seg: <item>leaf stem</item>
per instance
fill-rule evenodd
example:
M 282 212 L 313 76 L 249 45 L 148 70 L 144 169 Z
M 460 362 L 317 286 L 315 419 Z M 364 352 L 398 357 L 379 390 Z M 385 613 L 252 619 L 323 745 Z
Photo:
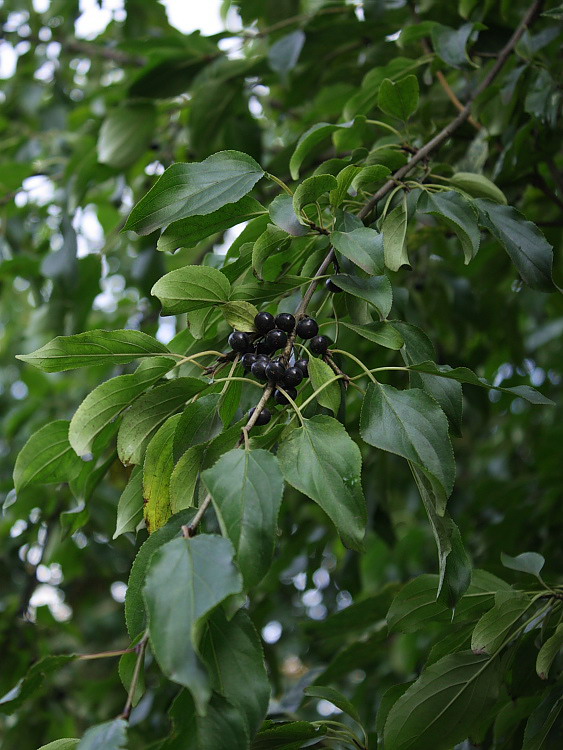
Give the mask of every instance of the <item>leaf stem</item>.
M 347 350 L 334 349 L 329 350 L 333 353 L 337 353 L 342 354 L 348 357 L 357 363 L 368 377 L 372 380 L 373 383 L 377 383 L 377 380 L 373 377 L 372 373 L 361 360 L 354 355 L 349 352 L 345 351 Z
M 133 705 L 134 696 L 139 679 L 144 660 L 145 651 L 148 641 L 148 633 L 147 631 L 137 648 L 138 654 L 126 702 L 122 713 L 119 718 L 127 720 L 129 719 Z
M 287 392 L 283 387 L 278 384 L 277 389 L 285 396 L 296 413 L 297 413 L 301 426 L 304 426 L 304 422 L 300 407 L 296 403 Z
M 293 196 L 293 192 L 281 179 L 270 173 L 266 172 L 265 174 L 266 178 L 274 182 L 283 189 L 286 194 Z
M 91 660 L 107 658 L 121 656 L 125 654 L 135 652 L 137 648 L 130 648 L 126 649 L 122 649 L 113 651 L 108 651 L 96 653 L 79 655 L 78 660 Z
M 402 138 L 402 134 L 397 129 L 390 125 L 384 122 L 377 120 L 367 119 L 364 123 L 375 125 L 388 130 L 396 135 L 400 138 Z

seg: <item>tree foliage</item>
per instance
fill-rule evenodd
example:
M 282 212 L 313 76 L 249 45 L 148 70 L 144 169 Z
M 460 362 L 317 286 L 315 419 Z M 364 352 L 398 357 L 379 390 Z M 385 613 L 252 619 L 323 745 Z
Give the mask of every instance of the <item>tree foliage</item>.
M 179 33 L 156 1 L 126 0 L 103 31 L 89 41 L 76 37 L 78 2 L 24 3 L 6 0 L 2 7 L 4 51 L 18 57 L 14 74 L 2 81 L 0 254 L 3 436 L 0 445 L 2 494 L 0 727 L 6 749 L 286 750 L 309 747 L 445 750 L 466 742 L 498 750 L 560 748 L 563 735 L 561 489 L 562 423 L 555 404 L 563 370 L 560 249 L 563 199 L 560 45 L 563 11 L 555 2 L 338 2 L 331 0 L 223 0 L 226 30 L 212 36 Z

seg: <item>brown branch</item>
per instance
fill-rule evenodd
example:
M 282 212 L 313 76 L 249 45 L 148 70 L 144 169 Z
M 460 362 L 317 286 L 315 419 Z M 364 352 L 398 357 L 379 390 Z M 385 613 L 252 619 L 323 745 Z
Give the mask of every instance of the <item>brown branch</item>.
M 139 56 L 133 56 L 116 49 L 84 41 L 73 39 L 68 40 L 59 40 L 63 48 L 67 51 L 79 54 L 89 58 L 100 58 L 112 61 L 120 65 L 128 66 L 141 67 L 145 65 L 147 61 L 146 58 Z

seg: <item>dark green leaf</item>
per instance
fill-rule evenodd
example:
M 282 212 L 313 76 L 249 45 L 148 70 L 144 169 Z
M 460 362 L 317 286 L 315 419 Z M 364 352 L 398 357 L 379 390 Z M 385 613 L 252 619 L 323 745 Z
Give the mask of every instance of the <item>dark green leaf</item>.
M 316 399 L 319 404 L 331 410 L 335 416 L 338 414 L 341 400 L 341 394 L 339 382 L 333 380 L 335 374 L 328 364 L 325 363 L 321 358 L 309 358 L 308 370 L 314 392 L 330 380 L 334 381 L 325 387 L 316 395 Z
M 408 219 L 406 199 L 405 197 L 385 218 L 382 225 L 382 229 L 384 252 L 385 264 L 391 271 L 397 271 L 403 268 L 411 268 L 406 245 L 406 234 Z
M 208 395 L 201 397 L 186 407 L 183 412 L 177 425 L 174 436 L 174 461 L 178 461 L 182 454 L 194 445 L 205 443 L 219 435 L 223 427 L 218 411 L 218 406 L 221 394 L 213 393 Z
M 507 201 L 503 192 L 490 180 L 482 174 L 467 172 L 458 172 L 450 178 L 448 184 L 467 193 L 472 197 L 489 199 L 497 203 L 506 205 Z
M 467 54 L 466 47 L 474 27 L 474 23 L 466 23 L 458 29 L 453 29 L 447 26 L 440 24 L 435 24 L 432 28 L 431 33 L 432 43 L 437 55 L 446 63 L 454 68 L 463 69 L 470 69 L 477 66 L 471 60 Z
M 560 747 L 563 728 L 563 698 L 560 687 L 558 686 L 552 689 L 530 716 L 526 725 L 522 746 L 522 750 L 556 750 Z
M 311 127 L 300 137 L 290 161 L 290 169 L 291 177 L 296 181 L 299 177 L 300 168 L 305 158 L 311 151 L 316 146 L 331 134 L 343 128 L 350 128 L 354 125 L 354 121 L 338 124 L 324 123 L 319 123 Z
M 117 169 L 122 169 L 131 165 L 143 154 L 150 144 L 156 124 L 156 111 L 152 105 L 146 104 L 130 105 L 112 110 L 101 126 L 97 146 L 98 162 Z
M 337 182 L 335 177 L 329 174 L 322 175 L 314 175 L 306 179 L 297 187 L 293 196 L 293 206 L 295 214 L 299 217 L 306 206 L 314 203 L 323 195 L 329 192 L 337 187 Z
M 16 711 L 41 688 L 47 676 L 60 669 L 68 663 L 76 659 L 76 655 L 51 655 L 44 657 L 30 667 L 26 675 L 7 693 L 0 698 L 0 712 L 4 714 L 10 715 Z
M 373 275 L 382 274 L 384 270 L 383 251 L 383 235 L 373 229 L 365 227 L 345 233 L 336 231 L 332 233 L 331 240 L 335 249 L 369 274 Z
M 479 249 L 480 233 L 477 221 L 477 215 L 471 202 L 465 199 L 456 190 L 431 194 L 427 192 L 423 193 L 417 205 L 417 211 L 435 216 L 455 232 L 462 244 L 466 264 L 470 262 Z
M 176 430 L 182 415 L 177 414 L 169 418 L 157 431 L 150 440 L 147 446 L 143 466 L 143 496 L 144 502 L 143 513 L 147 530 L 151 534 L 166 524 L 172 514 L 170 503 L 170 477 L 174 467 L 173 452 L 173 441 Z
M 550 669 L 556 657 L 563 647 L 563 623 L 560 623 L 553 634 L 544 642 L 538 653 L 536 663 L 536 672 L 541 679 L 548 679 Z
M 371 324 L 360 326 L 341 321 L 341 325 L 368 340 L 390 349 L 397 350 L 403 346 L 404 342 L 402 337 L 398 330 L 390 323 L 383 321 Z
M 408 120 L 418 107 L 419 99 L 419 89 L 417 77 L 413 75 L 409 75 L 395 82 L 386 77 L 380 84 L 378 98 L 378 105 L 381 110 L 387 114 L 404 121 Z
M 143 517 L 143 475 L 140 467 L 136 466 L 133 470 L 128 483 L 121 495 L 118 503 L 117 512 L 116 529 L 112 539 L 115 539 L 126 532 L 134 532 L 141 521 Z
M 19 453 L 15 463 L 13 474 L 14 485 L 17 493 L 29 485 L 68 482 L 79 474 L 84 464 L 72 449 L 69 440 L 69 422 L 65 420 L 57 420 L 42 427 L 31 436 Z
M 367 302 L 375 307 L 382 319 L 387 318 L 392 306 L 393 297 L 391 284 L 387 276 L 375 276 L 368 279 L 342 274 L 338 274 L 333 277 L 333 281 L 344 291 Z

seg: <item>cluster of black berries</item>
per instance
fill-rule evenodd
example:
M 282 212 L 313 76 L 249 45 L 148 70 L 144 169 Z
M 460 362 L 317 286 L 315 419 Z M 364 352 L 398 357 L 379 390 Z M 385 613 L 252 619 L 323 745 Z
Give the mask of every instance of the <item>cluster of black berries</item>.
M 318 323 L 311 317 L 301 319 L 297 324 L 294 315 L 282 312 L 275 317 L 269 312 L 260 312 L 255 317 L 254 322 L 257 333 L 253 334 L 235 331 L 230 334 L 228 342 L 234 352 L 242 354 L 241 363 L 245 370 L 261 381 L 277 385 L 273 395 L 275 401 L 282 406 L 290 403 L 281 389 L 293 400 L 298 396 L 296 388 L 308 374 L 308 359 L 298 359 L 291 366 L 287 366 L 283 357 L 272 356 L 280 349 L 287 347 L 288 335 L 294 333 L 301 338 L 310 340 L 310 349 L 314 354 L 324 355 L 332 342 L 327 336 L 318 335 Z M 271 412 L 264 407 L 256 421 L 256 425 L 265 425 L 271 420 Z M 251 409 L 249 416 L 255 411 Z

